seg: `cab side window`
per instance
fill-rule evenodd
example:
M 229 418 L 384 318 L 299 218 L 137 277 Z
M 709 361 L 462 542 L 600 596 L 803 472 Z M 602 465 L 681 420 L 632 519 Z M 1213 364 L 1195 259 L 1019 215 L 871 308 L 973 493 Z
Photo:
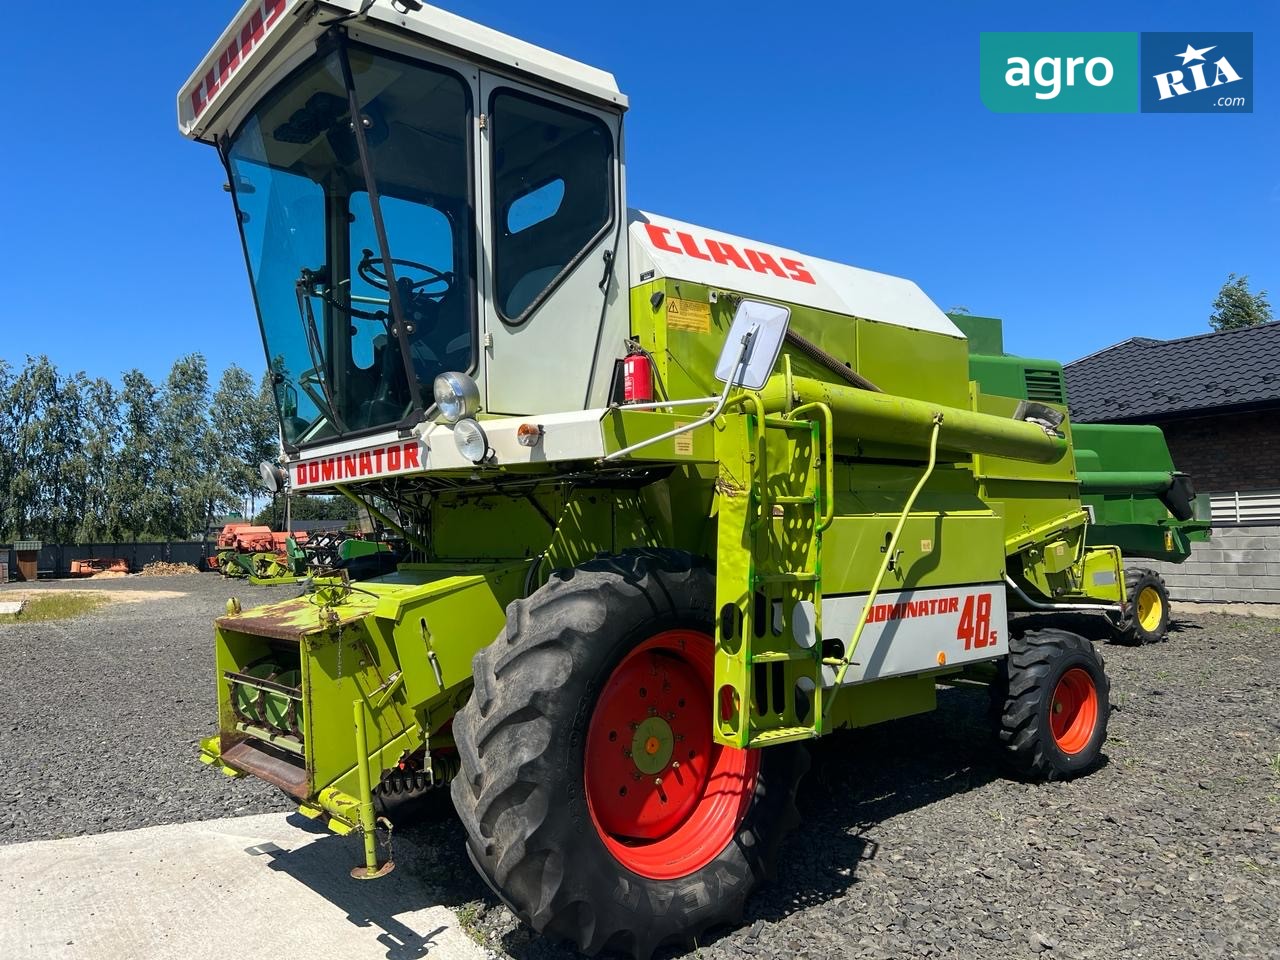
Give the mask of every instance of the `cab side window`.
M 520 323 L 560 276 L 607 229 L 613 218 L 613 141 L 606 123 L 591 115 L 511 91 L 500 91 L 493 96 L 490 114 L 494 188 L 494 259 L 496 302 L 501 317 L 508 322 Z

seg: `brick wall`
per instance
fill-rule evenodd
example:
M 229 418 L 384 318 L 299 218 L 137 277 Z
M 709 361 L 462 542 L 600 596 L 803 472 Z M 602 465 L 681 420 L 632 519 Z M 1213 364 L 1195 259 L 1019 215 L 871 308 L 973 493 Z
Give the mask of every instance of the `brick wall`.
M 1280 411 L 1264 411 L 1240 414 L 1154 421 L 1163 431 L 1176 467 L 1190 475 L 1198 493 L 1227 492 L 1274 488 L 1280 484 Z
M 1194 543 L 1190 558 L 1181 565 L 1143 560 L 1133 561 L 1132 565 L 1149 567 L 1156 570 L 1164 577 L 1174 600 L 1221 602 L 1280 603 L 1280 526 L 1215 527 L 1209 543 Z

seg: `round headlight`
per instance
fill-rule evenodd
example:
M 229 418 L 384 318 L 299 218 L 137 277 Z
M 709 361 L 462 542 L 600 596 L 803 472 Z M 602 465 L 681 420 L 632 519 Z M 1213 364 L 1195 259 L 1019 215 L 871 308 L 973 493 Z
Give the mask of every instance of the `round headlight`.
M 482 463 L 486 459 L 490 449 L 484 431 L 476 421 L 471 419 L 463 419 L 454 424 L 453 435 L 459 453 L 466 459 L 474 464 Z
M 478 387 L 475 381 L 466 374 L 458 372 L 445 372 L 436 377 L 433 386 L 434 398 L 443 419 L 455 423 L 465 418 L 473 416 L 479 409 L 480 401 Z

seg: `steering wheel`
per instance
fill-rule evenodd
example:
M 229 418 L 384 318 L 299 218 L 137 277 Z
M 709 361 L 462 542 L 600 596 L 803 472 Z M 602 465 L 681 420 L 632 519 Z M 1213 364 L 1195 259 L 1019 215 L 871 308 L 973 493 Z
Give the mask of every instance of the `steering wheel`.
M 455 276 L 451 271 L 441 271 L 427 264 L 405 259 L 394 258 L 389 261 L 395 267 L 402 267 L 427 275 L 419 280 L 412 280 L 407 277 L 397 277 L 396 284 L 399 293 L 411 295 L 415 298 L 426 298 L 438 303 L 448 294 L 453 287 Z M 366 283 L 389 294 L 390 289 L 382 259 L 375 256 L 371 249 L 362 249 L 363 256 L 357 267 L 357 273 Z

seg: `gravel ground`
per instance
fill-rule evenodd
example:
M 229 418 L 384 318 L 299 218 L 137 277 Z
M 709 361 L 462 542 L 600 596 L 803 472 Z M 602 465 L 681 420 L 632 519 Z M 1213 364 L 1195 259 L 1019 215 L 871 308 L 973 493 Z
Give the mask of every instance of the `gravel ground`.
M 939 713 L 825 738 L 813 746 L 814 764 L 798 795 L 804 823 L 786 846 L 777 880 L 752 897 L 744 924 L 687 955 L 701 960 L 949 957 L 1150 958 L 1280 958 L 1280 621 L 1211 615 L 1180 620 L 1167 643 L 1142 649 L 1103 644 L 1114 703 L 1105 763 L 1088 776 L 1064 784 L 1030 785 L 1007 780 L 988 743 L 985 692 L 941 691 Z M 530 935 L 453 854 L 463 842 L 456 826 L 443 822 L 410 831 L 426 851 L 415 865 L 494 954 L 521 960 L 567 960 L 573 953 Z M 1062 626 L 1098 636 L 1097 620 L 1079 618 Z
M 799 792 L 804 825 L 787 845 L 777 880 L 752 898 L 744 927 L 723 933 L 688 956 L 710 959 L 748 957 L 822 960 L 831 957 L 1280 958 L 1280 621 L 1199 614 L 1180 619 L 1168 643 L 1143 649 L 1104 645 L 1114 705 L 1105 763 L 1086 778 L 1041 787 L 1005 780 L 987 744 L 983 693 L 943 691 L 939 713 L 824 739 L 814 747 L 814 767 Z M 232 590 L 246 599 L 282 599 L 295 589 L 229 585 L 214 574 L 187 578 L 107 581 L 103 590 L 180 590 L 184 597 L 110 605 L 76 621 L 0 627 L 0 843 L 115 830 L 152 824 L 287 809 L 273 788 L 251 781 L 229 781 L 195 762 L 196 741 L 214 729 L 209 626 Z M 464 925 L 497 956 L 519 960 L 567 960 L 571 952 L 528 934 L 482 885 L 462 853 L 462 835 L 444 800 L 437 819 L 403 829 L 398 865 L 423 879 L 425 896 L 457 908 Z M 1084 619 L 1074 629 L 1097 629 Z
M 198 740 L 217 731 L 213 670 L 212 623 L 232 594 L 265 602 L 297 595 L 297 587 L 262 587 L 230 583 L 215 573 L 178 577 L 143 577 L 3 586 L 0 598 L 36 589 L 94 589 L 116 596 L 116 600 L 74 620 L 0 626 L 0 843 L 71 836 L 152 825 L 288 809 L 277 790 L 263 783 L 214 775 L 197 760 Z M 159 591 L 159 599 L 141 599 L 139 591 Z

